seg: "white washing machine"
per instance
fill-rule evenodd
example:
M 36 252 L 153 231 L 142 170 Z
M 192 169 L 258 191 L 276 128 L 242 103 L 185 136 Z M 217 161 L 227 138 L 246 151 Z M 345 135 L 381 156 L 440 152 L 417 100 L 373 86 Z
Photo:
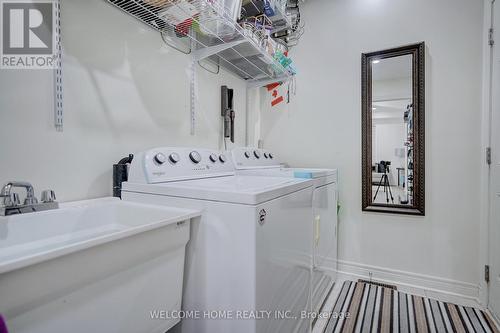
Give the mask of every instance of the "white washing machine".
M 311 204 L 314 182 L 310 180 L 236 175 L 231 158 L 212 150 L 177 148 L 156 148 L 136 155 L 131 165 L 128 182 L 123 183 L 122 196 L 124 200 L 179 207 L 202 209 L 201 219 L 192 219 L 190 240 L 187 247 L 183 304 L 183 317 L 181 331 L 189 333 L 225 333 L 308 332 L 310 328 L 309 319 L 302 319 L 301 312 L 310 310 L 312 253 Z
M 338 175 L 336 169 L 324 169 L 290 168 L 283 167 L 277 157 L 271 152 L 261 149 L 239 147 L 232 150 L 231 154 L 238 175 L 252 175 L 276 177 L 284 177 L 298 179 L 313 179 L 315 186 L 313 197 L 313 242 L 314 246 L 313 253 L 313 266 L 312 311 L 319 311 L 336 279 L 337 271 L 337 229 Z

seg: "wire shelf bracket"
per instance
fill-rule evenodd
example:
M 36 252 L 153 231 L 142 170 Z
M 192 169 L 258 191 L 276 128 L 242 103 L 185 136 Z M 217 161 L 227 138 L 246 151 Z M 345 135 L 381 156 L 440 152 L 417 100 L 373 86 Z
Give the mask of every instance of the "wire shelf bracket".
M 285 76 L 281 78 L 265 79 L 251 80 L 247 81 L 247 89 L 258 88 L 269 85 L 270 84 L 278 82 L 287 82 L 289 81 L 293 78 L 289 76 Z
M 61 27 L 61 0 L 57 0 L 55 3 L 55 21 L 56 47 L 56 51 L 55 58 L 56 65 L 54 69 L 54 124 L 56 131 L 61 132 L 63 131 L 63 125 L 64 121 L 63 114 L 63 85 L 62 62 Z
M 234 47 L 246 42 L 246 40 L 241 39 L 243 40 L 239 40 L 230 42 L 223 44 L 218 45 L 199 49 L 193 52 L 193 56 L 196 61 L 200 61 L 205 59 L 211 56 L 218 54 L 223 51 Z

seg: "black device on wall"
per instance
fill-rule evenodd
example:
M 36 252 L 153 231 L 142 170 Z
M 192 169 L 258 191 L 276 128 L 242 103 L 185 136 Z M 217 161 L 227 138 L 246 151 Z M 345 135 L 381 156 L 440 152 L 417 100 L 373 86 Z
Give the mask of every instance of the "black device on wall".
M 223 132 L 224 130 L 224 138 L 230 138 L 231 142 L 234 143 L 234 132 L 235 112 L 233 106 L 234 90 L 230 89 L 226 86 L 221 86 L 221 115 L 224 120 Z
M 122 181 L 128 181 L 128 168 L 134 157 L 131 153 L 129 156 L 122 159 L 116 164 L 113 165 L 113 196 L 121 198 Z

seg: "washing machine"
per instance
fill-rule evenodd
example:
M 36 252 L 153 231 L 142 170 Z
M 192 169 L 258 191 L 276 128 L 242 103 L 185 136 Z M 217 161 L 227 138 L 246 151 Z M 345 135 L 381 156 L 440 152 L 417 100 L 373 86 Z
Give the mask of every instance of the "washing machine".
M 275 177 L 283 177 L 295 179 L 310 179 L 314 181 L 312 231 L 313 229 L 313 265 L 312 310 L 316 312 L 320 310 L 336 279 L 337 271 L 337 232 L 338 174 L 336 169 L 323 169 L 293 168 L 283 167 L 276 155 L 266 150 L 253 148 L 237 147 L 230 152 L 238 175 L 253 175 Z
M 310 309 L 312 277 L 312 231 L 311 227 L 313 180 L 303 179 L 235 175 L 235 169 L 230 156 L 208 149 L 168 148 L 156 148 L 135 155 L 130 168 L 128 182 L 123 183 L 122 192 L 123 200 L 178 207 L 201 209 L 201 218 L 192 220 L 190 240 L 187 246 L 182 313 L 181 331 L 188 333 L 224 333 L 309 332 L 311 323 L 302 315 Z

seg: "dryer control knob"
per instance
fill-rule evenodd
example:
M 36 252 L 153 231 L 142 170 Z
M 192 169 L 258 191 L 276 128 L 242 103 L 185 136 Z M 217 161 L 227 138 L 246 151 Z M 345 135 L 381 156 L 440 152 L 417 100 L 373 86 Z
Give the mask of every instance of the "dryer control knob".
M 173 153 L 169 155 L 169 161 L 173 164 L 175 164 L 179 162 L 180 160 L 180 158 L 178 154 L 177 153 Z
M 219 160 L 221 163 L 225 163 L 226 161 L 226 156 L 225 155 L 221 155 L 219 156 Z
M 269 158 L 272 159 L 274 158 L 273 154 L 269 153 Z
M 189 155 L 190 158 L 193 163 L 197 164 L 201 162 L 201 155 L 196 151 L 192 151 Z
M 217 161 L 217 155 L 215 154 L 211 154 L 209 157 L 210 161 L 214 163 Z
M 165 163 L 166 162 L 166 158 L 164 154 L 160 153 L 157 153 L 154 157 L 154 161 L 159 164 L 161 165 Z
M 267 160 L 269 158 L 269 154 L 266 152 L 265 151 L 264 156 Z
M 250 154 L 247 150 L 244 154 L 244 155 L 247 159 L 250 158 Z
M 255 150 L 254 151 L 253 153 L 254 155 L 257 159 L 260 159 L 261 155 L 259 151 Z

